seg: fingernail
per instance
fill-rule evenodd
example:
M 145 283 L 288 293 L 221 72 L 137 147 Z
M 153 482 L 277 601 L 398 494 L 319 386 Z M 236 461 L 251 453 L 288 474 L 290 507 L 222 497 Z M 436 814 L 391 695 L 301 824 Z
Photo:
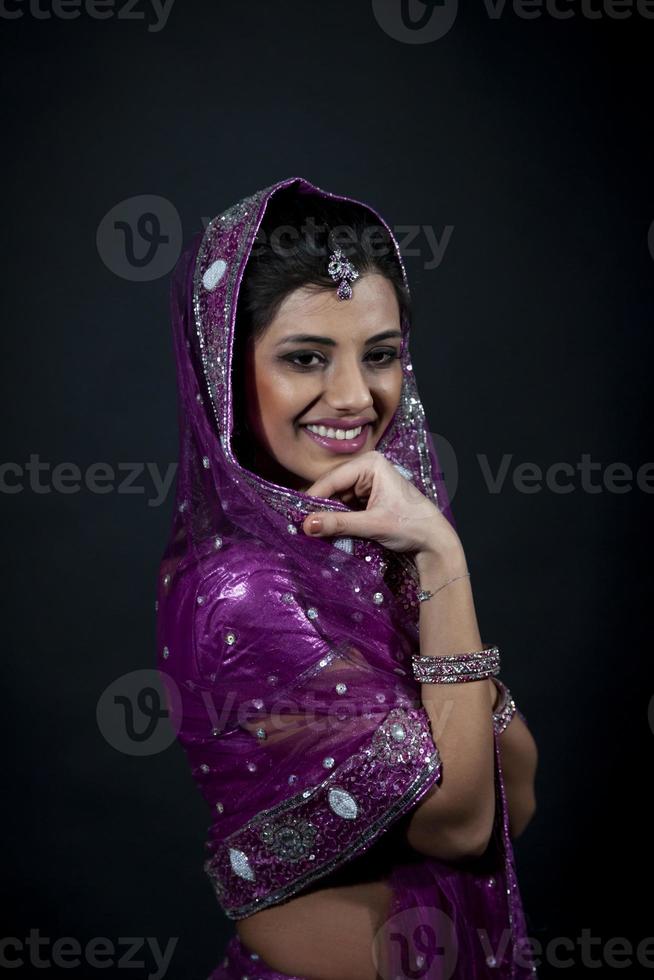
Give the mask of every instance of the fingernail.
M 308 527 L 309 533 L 317 533 L 321 530 L 322 526 L 322 522 L 320 518 L 314 517 L 309 520 Z

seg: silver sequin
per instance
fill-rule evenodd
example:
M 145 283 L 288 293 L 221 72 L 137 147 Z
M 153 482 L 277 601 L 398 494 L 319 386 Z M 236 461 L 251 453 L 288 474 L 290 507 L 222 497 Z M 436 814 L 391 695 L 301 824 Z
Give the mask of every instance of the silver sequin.
M 221 537 L 220 536 L 216 536 L 213 543 L 214 545 L 214 549 L 219 550 L 222 546 L 223 542 Z
M 236 641 L 236 634 L 230 629 L 225 635 L 225 642 L 229 645 L 233 645 Z
M 322 763 L 323 767 L 329 769 L 333 767 L 335 762 L 334 758 L 330 756 L 323 758 Z
M 202 605 L 204 603 L 205 599 L 205 597 L 203 596 L 197 596 L 197 598 L 196 600 L 198 605 Z
M 404 708 L 394 707 L 389 713 L 382 723 L 374 732 L 370 748 L 374 756 L 385 763 L 394 766 L 405 766 L 412 760 L 424 755 L 425 747 L 424 731 L 418 719 L 411 716 Z
M 202 277 L 202 282 L 205 288 L 209 291 L 213 291 L 222 279 L 227 268 L 226 262 L 222 259 L 218 259 L 207 268 Z
M 210 466 L 210 461 L 209 457 L 205 456 L 204 456 L 202 460 L 202 461 L 204 468 L 208 469 Z
M 261 739 L 265 739 L 267 738 L 267 734 L 265 730 L 266 729 L 260 728 L 256 730 L 256 734 L 257 738 Z
M 331 809 L 338 815 L 346 819 L 355 819 L 358 813 L 358 806 L 356 801 L 352 795 L 346 791 L 336 787 L 332 787 L 328 793 L 328 802 Z
M 170 653 L 168 646 L 164 646 L 163 651 L 163 656 L 166 660 L 169 656 L 169 652 Z
M 311 607 L 307 609 L 306 614 L 308 618 L 312 620 L 317 618 L 318 614 L 318 611 L 313 607 Z
M 287 526 L 287 531 L 292 534 L 297 534 L 297 528 L 292 524 L 290 522 Z
M 373 595 L 373 602 L 378 605 L 384 602 L 384 595 L 380 592 L 375 592 Z
M 347 686 L 344 682 L 340 682 L 336 684 L 335 689 L 338 694 L 342 694 L 346 692 L 347 690 Z
M 231 867 L 238 876 L 250 881 L 255 881 L 255 874 L 250 864 L 248 856 L 244 852 L 234 848 L 229 848 L 229 856 Z

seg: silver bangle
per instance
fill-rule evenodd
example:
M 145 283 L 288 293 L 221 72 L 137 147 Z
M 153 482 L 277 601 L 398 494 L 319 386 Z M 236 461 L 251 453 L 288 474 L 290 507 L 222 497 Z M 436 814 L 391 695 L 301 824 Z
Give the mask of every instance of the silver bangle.
M 459 655 L 441 656 L 433 656 L 417 654 L 412 654 L 412 668 L 414 678 L 421 683 L 457 683 L 484 679 L 498 674 L 500 670 L 500 662 L 499 649 L 496 645 L 479 651 Z
M 421 603 L 431 598 L 440 591 L 453 582 L 465 577 L 469 577 L 471 573 L 468 570 L 468 572 L 450 579 L 434 591 L 426 590 L 420 590 L 418 593 L 418 598 Z
M 506 729 L 516 713 L 517 707 L 509 689 L 498 677 L 492 677 L 493 681 L 500 694 L 499 702 L 493 712 L 493 728 L 496 735 L 500 735 Z

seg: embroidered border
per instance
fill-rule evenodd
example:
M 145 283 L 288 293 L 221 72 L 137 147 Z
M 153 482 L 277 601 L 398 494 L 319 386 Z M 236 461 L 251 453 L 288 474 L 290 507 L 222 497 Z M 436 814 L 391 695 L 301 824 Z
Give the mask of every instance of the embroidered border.
M 396 707 L 391 710 L 362 749 L 349 758 L 317 786 L 303 791 L 275 807 L 260 812 L 244 826 L 223 840 L 216 851 L 204 864 L 222 908 L 229 919 L 239 919 L 284 900 L 367 849 L 389 824 L 404 814 L 441 775 L 441 761 L 433 740 L 428 716 L 424 708 L 407 709 Z

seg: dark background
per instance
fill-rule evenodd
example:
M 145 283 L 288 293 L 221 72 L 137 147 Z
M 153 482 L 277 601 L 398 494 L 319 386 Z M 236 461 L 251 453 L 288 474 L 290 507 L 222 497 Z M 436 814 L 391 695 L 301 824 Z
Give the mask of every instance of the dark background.
M 503 671 L 540 745 L 537 816 L 515 847 L 530 934 L 540 941 L 567 936 L 576 946 L 568 976 L 586 974 L 578 938 L 589 929 L 597 962 L 607 966 L 604 943 L 623 936 L 635 947 L 625 975 L 651 975 L 634 950 L 653 931 L 650 785 L 652 766 L 649 534 L 653 479 L 639 488 L 635 471 L 652 460 L 648 431 L 654 258 L 651 113 L 653 19 L 586 15 L 572 2 L 573 18 L 490 16 L 481 0 L 464 4 L 449 32 L 431 43 L 409 44 L 381 29 L 368 0 L 224 2 L 176 1 L 161 31 L 146 3 L 101 20 L 84 11 L 70 20 L 9 0 L 2 18 L 5 320 L 2 357 L 7 426 L 2 480 L 6 562 L 4 834 L 5 936 L 89 939 L 105 935 L 124 954 L 121 937 L 179 937 L 167 977 L 203 980 L 219 961 L 233 926 L 221 913 L 201 866 L 209 816 L 177 744 L 142 757 L 118 749 L 97 719 L 102 695 L 115 679 L 154 665 L 155 579 L 171 516 L 172 491 L 158 505 L 147 470 L 119 491 L 125 463 L 153 463 L 163 472 L 177 459 L 175 382 L 168 309 L 168 273 L 182 246 L 208 219 L 243 196 L 291 175 L 371 203 L 392 226 L 431 226 L 438 238 L 450 227 L 450 240 L 436 269 L 421 233 L 407 262 L 416 311 L 412 358 L 431 429 L 451 445 L 457 466 L 453 508 L 469 560 L 482 635 L 503 649 Z M 513 482 L 517 466 L 570 464 L 569 492 Z M 113 467 L 117 478 L 105 494 L 88 489 L 83 476 L 98 461 Z M 64 461 L 80 468 L 80 488 L 56 489 L 53 469 Z M 506 453 L 509 468 L 502 489 L 491 491 L 483 464 L 496 473 Z M 137 218 L 150 210 L 160 216 L 161 248 Z M 40 493 L 24 469 L 33 453 L 43 465 Z M 134 233 L 106 231 L 114 208 Z M 585 454 L 594 465 L 592 490 L 577 469 Z M 608 480 L 615 462 L 631 467 L 634 479 Z M 83 962 L 66 975 L 93 977 L 99 972 Z M 19 978 L 35 970 L 25 946 Z M 551 963 L 540 967 L 543 978 L 567 972 Z M 155 969 L 147 956 L 136 977 Z

